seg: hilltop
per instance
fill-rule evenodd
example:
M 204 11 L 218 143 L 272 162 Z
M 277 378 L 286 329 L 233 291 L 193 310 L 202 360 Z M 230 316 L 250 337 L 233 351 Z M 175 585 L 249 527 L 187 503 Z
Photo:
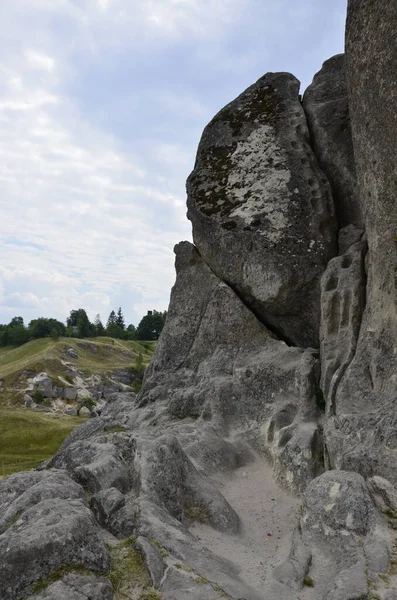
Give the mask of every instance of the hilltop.
M 28 386 L 28 379 L 45 372 L 52 380 L 62 388 L 73 387 L 76 383 L 76 377 L 85 380 L 95 375 L 104 378 L 117 378 L 123 372 L 125 381 L 129 379 L 135 390 L 139 385 L 143 375 L 141 371 L 148 364 L 155 348 L 156 342 L 145 342 L 118 340 L 106 337 L 85 339 L 67 338 L 62 337 L 58 340 L 47 338 L 33 340 L 16 348 L 0 348 L 0 404 L 21 404 L 24 400 L 24 389 Z

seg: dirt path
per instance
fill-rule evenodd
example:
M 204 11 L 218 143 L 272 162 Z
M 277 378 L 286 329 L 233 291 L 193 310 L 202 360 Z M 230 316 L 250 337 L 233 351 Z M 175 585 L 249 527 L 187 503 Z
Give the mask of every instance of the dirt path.
M 270 576 L 273 569 L 288 553 L 290 545 L 290 536 L 297 520 L 296 512 L 300 504 L 299 499 L 292 497 L 278 486 L 274 481 L 271 466 L 261 458 L 257 461 L 235 471 L 231 477 L 217 477 L 215 482 L 225 497 L 238 514 L 242 524 L 242 532 L 239 537 L 223 534 L 204 524 L 194 524 L 189 530 L 206 546 L 215 553 L 232 561 L 241 568 L 240 577 L 260 592 Z

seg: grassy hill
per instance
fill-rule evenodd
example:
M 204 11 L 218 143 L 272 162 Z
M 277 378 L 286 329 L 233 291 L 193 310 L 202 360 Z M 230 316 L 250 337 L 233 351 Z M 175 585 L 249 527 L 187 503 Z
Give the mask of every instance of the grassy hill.
M 55 381 L 59 379 L 61 385 L 67 385 L 69 377 L 67 368 L 63 362 L 72 362 L 83 377 L 88 377 L 93 374 L 106 375 L 111 373 L 117 369 L 124 369 L 133 368 L 139 355 L 142 356 L 144 367 L 148 364 L 154 351 L 156 342 L 123 341 L 105 337 L 88 339 L 62 338 L 55 341 L 49 338 L 45 338 L 31 341 L 17 348 L 0 348 L 0 378 L 3 382 L 4 391 L 0 393 L 0 405 L 9 402 L 14 396 L 15 401 L 19 399 L 16 394 L 24 385 L 28 377 L 44 371 Z M 74 349 L 78 355 L 78 359 L 70 359 L 66 352 L 70 348 Z
M 82 418 L 38 412 L 15 406 L 23 402 L 23 392 L 27 379 L 44 370 L 54 381 L 58 380 L 62 386 L 73 383 L 65 363 L 72 363 L 80 374 L 85 377 L 95 374 L 108 376 L 118 369 L 123 370 L 133 369 L 141 354 L 144 367 L 148 364 L 156 346 L 155 342 L 124 341 L 105 337 L 88 339 L 62 338 L 55 341 L 48 338 L 34 340 L 16 348 L 0 348 L 0 438 L 0 478 L 17 471 L 32 469 L 53 455 L 70 432 L 82 422 Z M 72 348 L 76 351 L 78 359 L 71 359 L 66 352 Z

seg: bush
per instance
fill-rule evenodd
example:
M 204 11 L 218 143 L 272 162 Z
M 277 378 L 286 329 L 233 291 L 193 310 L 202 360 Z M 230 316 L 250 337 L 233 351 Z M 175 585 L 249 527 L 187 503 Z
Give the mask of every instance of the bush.
M 40 404 L 44 402 L 44 395 L 42 391 L 38 389 L 36 389 L 33 394 L 32 397 L 32 398 L 36 404 Z

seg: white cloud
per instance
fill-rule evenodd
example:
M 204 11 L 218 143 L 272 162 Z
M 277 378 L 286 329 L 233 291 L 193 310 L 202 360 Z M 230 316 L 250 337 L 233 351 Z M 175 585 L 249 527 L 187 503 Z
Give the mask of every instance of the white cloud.
M 0 71 L 0 239 L 1 254 L 0 283 L 0 314 L 11 315 L 18 304 L 30 319 L 40 313 L 64 318 L 72 308 L 82 306 L 95 314 L 122 305 L 135 321 L 150 308 L 165 309 L 174 276 L 172 248 L 177 241 L 190 238 L 190 224 L 186 221 L 184 182 L 192 167 L 201 128 L 220 106 L 254 80 L 253 73 L 261 75 L 271 52 L 260 40 L 283 36 L 284 12 L 292 23 L 301 23 L 315 1 L 305 0 L 297 13 L 286 12 L 287 0 L 94 0 L 20 0 L 6 3 L 1 7 L 0 38 L 1 64 Z
M 54 59 L 47 55 L 43 53 L 32 50 L 26 50 L 25 55 L 28 63 L 32 68 L 40 70 L 48 71 L 50 72 L 54 70 L 55 64 Z

